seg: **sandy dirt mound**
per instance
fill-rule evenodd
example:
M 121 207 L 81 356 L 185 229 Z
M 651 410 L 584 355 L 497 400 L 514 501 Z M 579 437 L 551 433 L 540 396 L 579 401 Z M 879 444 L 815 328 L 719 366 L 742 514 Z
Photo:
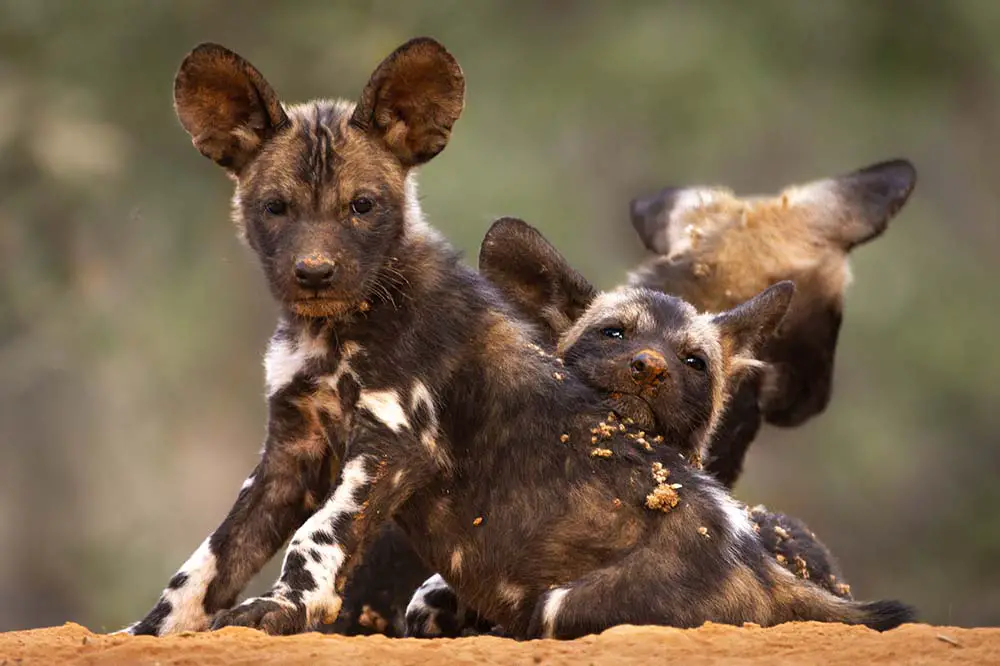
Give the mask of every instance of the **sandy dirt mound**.
M 1000 629 L 964 629 L 913 624 L 882 634 L 863 628 L 814 623 L 788 624 L 769 629 L 743 628 L 709 624 L 695 630 L 622 626 L 598 635 L 570 642 L 538 641 L 520 643 L 491 637 L 444 640 L 389 639 L 382 637 L 349 638 L 315 633 L 275 639 L 252 630 L 231 628 L 213 633 L 189 634 L 161 639 L 94 634 L 82 626 L 70 623 L 61 627 L 0 634 L 0 666 L 31 664 L 197 664 L 201 665 L 346 663 L 356 666 L 367 664 L 575 664 L 609 665 L 682 663 L 687 664 L 819 664 L 823 666 L 901 663 L 912 664 L 1000 664 Z

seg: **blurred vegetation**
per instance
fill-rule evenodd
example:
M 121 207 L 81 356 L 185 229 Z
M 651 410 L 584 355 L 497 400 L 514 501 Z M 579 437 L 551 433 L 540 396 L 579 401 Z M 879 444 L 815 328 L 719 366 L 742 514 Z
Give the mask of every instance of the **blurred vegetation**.
M 919 605 L 924 620 L 965 625 L 1000 623 L 1000 485 L 1000 309 L 997 305 L 1000 191 L 1000 3 L 989 0 L 622 2 L 237 2 L 110 0 L 96 2 L 1 0 L 0 5 L 0 562 L 0 630 L 77 620 L 95 629 L 116 628 L 148 611 L 165 581 L 226 511 L 257 455 L 265 421 L 260 360 L 275 314 L 262 280 L 227 220 L 230 185 L 220 170 L 195 152 L 173 116 L 170 83 L 182 56 L 200 40 L 224 42 L 258 66 L 286 100 L 356 95 L 379 60 L 408 37 L 430 33 L 457 55 L 468 78 L 467 106 L 448 149 L 424 171 L 422 190 L 428 217 L 473 258 L 492 218 L 512 213 L 536 224 L 600 286 L 613 286 L 642 255 L 626 216 L 627 200 L 669 184 L 723 183 L 743 193 L 766 192 L 895 156 L 912 158 L 921 174 L 915 195 L 884 237 L 856 253 L 832 405 L 825 414 L 797 431 L 770 430 L 754 448 L 738 496 L 804 517 L 839 556 L 859 598 L 897 597 Z

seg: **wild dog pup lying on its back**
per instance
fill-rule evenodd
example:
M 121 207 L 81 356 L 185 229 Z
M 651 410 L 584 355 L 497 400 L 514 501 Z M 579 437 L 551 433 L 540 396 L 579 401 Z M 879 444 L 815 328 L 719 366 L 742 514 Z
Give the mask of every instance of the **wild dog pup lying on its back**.
M 843 175 L 791 187 L 773 197 L 739 197 L 724 187 L 666 188 L 655 195 L 631 201 L 631 221 L 646 247 L 657 255 L 632 272 L 629 283 L 678 295 L 702 311 L 719 311 L 731 308 L 779 280 L 793 280 L 798 290 L 779 332 L 762 350 L 761 357 L 769 366 L 740 385 L 712 443 L 707 461 L 708 470 L 728 487 L 732 487 L 741 471 L 746 451 L 764 420 L 777 426 L 794 427 L 823 411 L 830 399 L 834 358 L 843 309 L 844 293 L 850 279 L 848 256 L 853 249 L 880 236 L 911 194 L 916 182 L 916 170 L 907 160 L 888 160 Z
M 642 288 L 623 288 L 601 294 L 583 278 L 537 230 L 518 219 L 498 219 L 485 236 L 480 255 L 480 271 L 504 293 L 523 317 L 534 323 L 554 341 L 555 352 L 570 373 L 609 398 L 613 411 L 591 432 L 597 455 L 611 454 L 599 447 L 604 428 L 639 429 L 628 435 L 638 447 L 651 450 L 666 441 L 697 467 L 712 439 L 714 426 L 724 418 L 725 405 L 731 386 L 758 368 L 756 362 L 722 353 L 722 363 L 710 364 L 704 339 L 712 334 L 684 301 Z M 744 509 L 760 539 L 775 560 L 800 577 L 812 581 L 836 595 L 849 599 L 849 591 L 830 552 L 799 520 L 760 508 Z M 490 627 L 489 623 L 459 602 L 440 576 L 433 576 L 422 585 L 406 609 L 407 635 L 421 637 L 460 635 Z M 754 343 L 758 346 L 766 344 L 766 330 Z M 707 529 L 698 526 L 706 539 L 712 538 Z
M 229 171 L 236 181 L 235 214 L 283 312 L 265 359 L 269 412 L 268 433 L 262 457 L 225 520 L 171 580 L 155 608 L 130 632 L 154 634 L 236 625 L 255 627 L 274 634 L 298 633 L 336 615 L 347 571 L 386 520 L 395 519 L 425 562 L 444 574 L 459 596 L 519 637 L 576 636 L 625 622 L 694 626 L 707 620 L 768 625 L 795 619 L 852 622 L 885 629 L 909 618 L 909 609 L 895 602 L 847 602 L 793 576 L 766 554 L 742 509 L 667 442 L 648 450 L 619 429 L 600 425 L 611 403 L 538 347 L 537 331 L 519 320 L 489 281 L 460 263 L 454 250 L 422 221 L 412 171 L 444 149 L 464 102 L 464 79 L 456 60 L 433 39 L 416 39 L 400 47 L 377 67 L 356 104 L 323 101 L 285 108 L 257 69 L 235 54 L 215 44 L 198 47 L 183 62 L 174 85 L 178 116 L 199 150 Z M 704 382 L 709 399 L 729 369 L 751 364 L 756 343 L 771 332 L 787 308 L 792 286 L 778 285 L 741 307 L 719 315 L 699 315 L 663 295 L 657 317 L 678 317 L 697 337 L 708 368 Z M 280 578 L 268 594 L 229 608 L 247 581 L 290 535 Z

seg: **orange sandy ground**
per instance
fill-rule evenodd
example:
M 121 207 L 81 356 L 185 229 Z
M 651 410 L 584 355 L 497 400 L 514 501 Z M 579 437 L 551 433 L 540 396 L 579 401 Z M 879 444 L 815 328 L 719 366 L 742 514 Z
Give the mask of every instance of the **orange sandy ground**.
M 1000 628 L 964 629 L 913 624 L 882 634 L 864 628 L 814 623 L 788 624 L 769 629 L 733 627 L 709 624 L 694 630 L 628 626 L 616 627 L 600 635 L 567 642 L 549 641 L 518 642 L 490 637 L 443 640 L 388 639 L 383 637 L 348 638 L 314 633 L 277 639 L 252 630 L 231 628 L 213 633 L 189 634 L 166 638 L 96 635 L 80 625 L 69 623 L 61 627 L 0 634 L 0 666 L 31 664 L 197 664 L 201 665 L 342 663 L 357 666 L 365 664 L 559 664 L 624 666 L 628 664 L 817 664 L 821 666 L 883 664 L 1000 664 Z

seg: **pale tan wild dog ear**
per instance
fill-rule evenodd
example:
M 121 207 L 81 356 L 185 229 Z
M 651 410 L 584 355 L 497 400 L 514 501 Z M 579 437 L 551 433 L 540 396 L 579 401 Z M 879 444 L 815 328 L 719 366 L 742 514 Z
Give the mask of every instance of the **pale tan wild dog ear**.
M 257 69 L 237 54 L 217 44 L 203 43 L 195 48 L 181 63 L 174 82 L 174 102 L 177 116 L 196 148 L 204 155 L 233 173 L 238 173 L 253 157 L 267 140 L 287 123 L 288 119 L 274 91 Z
M 917 174 L 914 164 L 904 159 L 895 159 L 874 164 L 843 175 L 802 186 L 799 191 L 808 192 L 814 188 L 831 192 L 835 197 L 839 211 L 818 210 L 811 218 L 822 234 L 848 251 L 877 237 L 885 231 L 889 222 L 907 202 L 916 184 Z
M 534 227 L 517 218 L 501 218 L 494 222 L 485 237 L 480 250 L 479 267 L 481 274 L 495 284 L 509 301 L 530 321 L 539 326 L 544 334 L 553 342 L 581 316 L 596 296 L 598 292 L 581 274 L 571 267 L 562 255 Z
M 463 72 L 454 57 L 437 41 L 425 37 L 411 40 L 399 47 L 376 68 L 364 90 L 352 116 L 352 125 L 380 138 L 405 167 L 411 167 L 427 162 L 443 150 L 449 140 L 452 128 L 463 110 L 465 82 Z
M 757 358 L 760 351 L 776 332 L 791 304 L 795 291 L 794 283 L 786 280 L 773 285 L 756 296 L 732 309 L 714 316 L 712 320 L 719 330 L 725 352 L 732 358 L 732 373 L 761 365 Z

